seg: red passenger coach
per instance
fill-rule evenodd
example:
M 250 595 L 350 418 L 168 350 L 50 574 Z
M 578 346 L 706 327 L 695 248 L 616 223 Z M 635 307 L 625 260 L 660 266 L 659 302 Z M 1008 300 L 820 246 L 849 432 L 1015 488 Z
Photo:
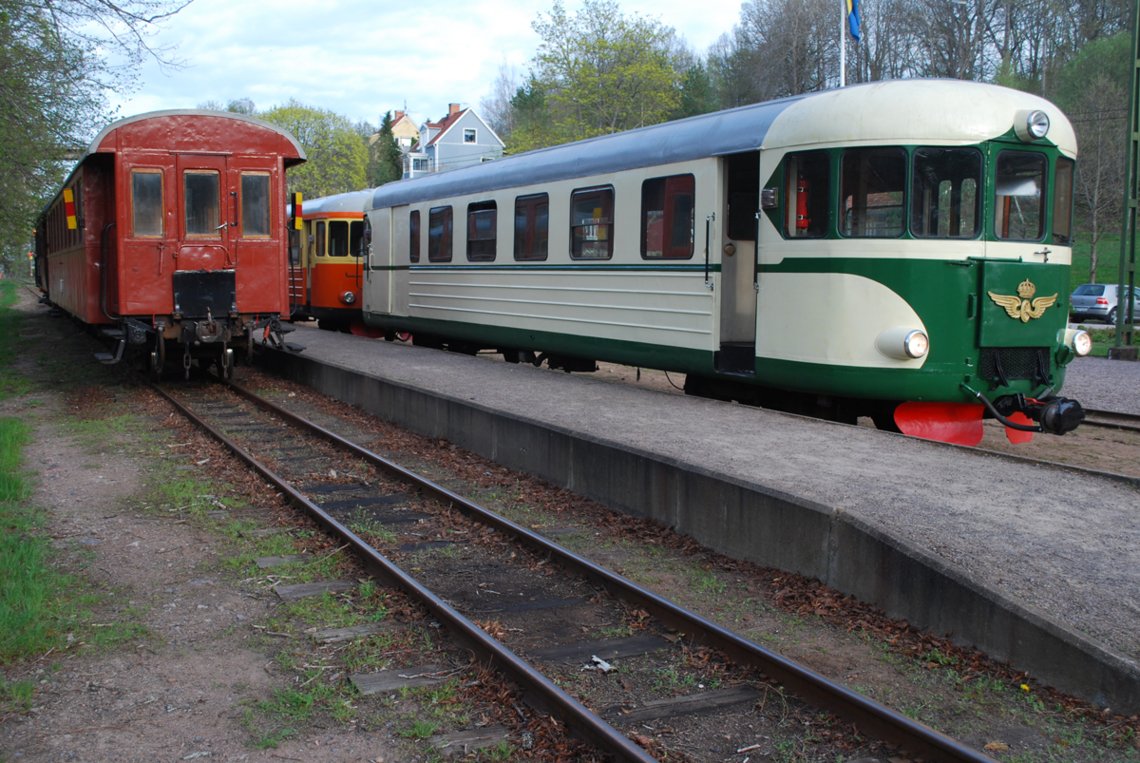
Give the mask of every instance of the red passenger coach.
M 233 373 L 233 346 L 249 354 L 255 337 L 280 343 L 280 318 L 288 315 L 286 202 L 285 168 L 304 162 L 304 151 L 287 131 L 238 114 L 198 111 L 162 111 L 116 121 L 98 135 L 36 224 L 36 278 L 48 301 L 117 341 L 116 353 L 100 357 L 105 362 L 118 362 L 126 351 L 147 353 L 151 371 L 160 374 L 169 356 L 189 373 L 192 363 L 217 364 L 224 377 Z

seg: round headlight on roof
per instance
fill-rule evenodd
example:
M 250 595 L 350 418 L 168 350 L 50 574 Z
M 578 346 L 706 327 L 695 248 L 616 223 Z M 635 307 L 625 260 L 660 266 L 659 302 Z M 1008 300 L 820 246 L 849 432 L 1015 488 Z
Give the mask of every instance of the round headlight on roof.
M 1050 128 L 1050 120 L 1048 114 L 1044 111 L 1035 109 L 1018 113 L 1015 123 L 1015 131 L 1020 139 L 1025 142 L 1029 142 L 1041 139 L 1047 135 Z

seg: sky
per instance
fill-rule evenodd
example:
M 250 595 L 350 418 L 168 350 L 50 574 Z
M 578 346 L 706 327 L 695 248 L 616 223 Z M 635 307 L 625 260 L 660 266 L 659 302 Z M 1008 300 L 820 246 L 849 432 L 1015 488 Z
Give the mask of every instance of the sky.
M 521 83 L 540 42 L 531 25 L 540 13 L 548 14 L 554 0 L 429 0 L 421 4 L 373 0 L 195 0 L 148 37 L 151 46 L 182 63 L 178 68 L 163 67 L 150 60 L 140 69 L 132 92 L 109 94 L 119 118 L 160 109 L 196 108 L 208 102 L 224 104 L 248 97 L 261 112 L 294 99 L 303 104 L 376 125 L 388 110 L 406 110 L 416 123 L 445 116 L 450 102 L 479 110 L 504 66 L 511 67 Z M 673 28 L 701 56 L 716 40 L 739 22 L 741 0 L 618 0 L 624 16 L 643 16 Z M 563 0 L 568 15 L 579 11 L 581 0 Z

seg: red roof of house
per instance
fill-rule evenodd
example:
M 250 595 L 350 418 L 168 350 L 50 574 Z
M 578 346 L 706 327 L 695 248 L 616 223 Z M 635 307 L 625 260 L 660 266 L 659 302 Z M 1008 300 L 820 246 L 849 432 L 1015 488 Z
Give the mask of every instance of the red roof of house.
M 435 143 L 439 137 L 443 135 L 447 130 L 451 126 L 460 119 L 463 114 L 470 109 L 461 109 L 458 104 L 449 104 L 449 114 L 438 122 L 427 122 L 427 127 L 431 130 L 439 130 L 428 142 L 427 145 L 431 145 Z

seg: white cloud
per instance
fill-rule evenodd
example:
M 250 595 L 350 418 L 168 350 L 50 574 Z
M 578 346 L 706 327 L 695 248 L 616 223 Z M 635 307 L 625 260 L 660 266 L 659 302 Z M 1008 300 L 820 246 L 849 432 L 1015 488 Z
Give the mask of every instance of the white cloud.
M 384 111 L 407 108 L 417 119 L 442 117 L 451 101 L 476 107 L 490 91 L 503 63 L 524 73 L 540 42 L 530 23 L 551 8 L 551 0 L 516 0 L 510 4 L 437 0 L 423 4 L 381 8 L 364 0 L 328 0 L 318 5 L 308 0 L 196 0 L 164 24 L 151 42 L 185 63 L 180 69 L 163 69 L 152 62 L 143 67 L 135 91 L 111 96 L 123 116 L 156 109 L 193 108 L 208 101 L 223 103 L 248 97 L 262 110 L 293 100 L 376 125 Z M 708 0 L 700 2 L 625 0 L 622 12 L 653 18 L 676 30 L 700 54 L 739 21 L 739 0 Z M 571 14 L 581 4 L 575 0 L 564 3 Z

